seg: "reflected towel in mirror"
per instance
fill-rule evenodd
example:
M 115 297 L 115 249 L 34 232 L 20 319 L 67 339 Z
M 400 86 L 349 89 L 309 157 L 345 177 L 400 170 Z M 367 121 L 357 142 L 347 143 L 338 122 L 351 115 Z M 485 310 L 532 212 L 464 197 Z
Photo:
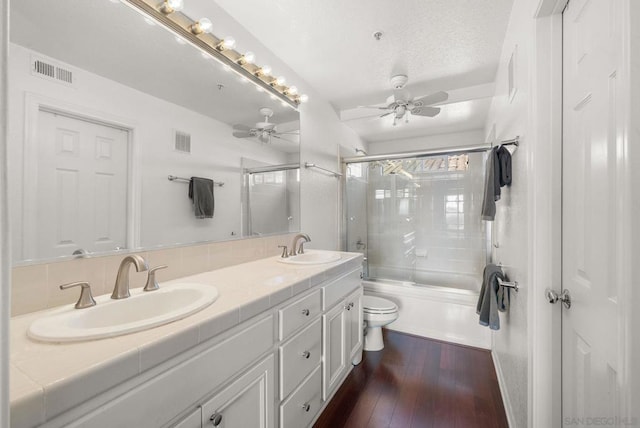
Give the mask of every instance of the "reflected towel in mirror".
M 214 184 L 213 180 L 199 177 L 191 177 L 189 184 L 189 198 L 192 199 L 194 206 L 194 213 L 197 219 L 211 218 L 213 217 L 214 209 L 214 197 L 213 190 Z

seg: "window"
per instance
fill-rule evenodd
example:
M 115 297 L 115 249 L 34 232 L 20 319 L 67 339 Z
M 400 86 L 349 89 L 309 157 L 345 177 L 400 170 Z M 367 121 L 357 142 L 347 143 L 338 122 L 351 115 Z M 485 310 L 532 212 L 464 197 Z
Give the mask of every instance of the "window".
M 446 196 L 445 205 L 445 223 L 448 230 L 457 230 L 459 231 L 464 230 L 464 194 L 451 194 Z

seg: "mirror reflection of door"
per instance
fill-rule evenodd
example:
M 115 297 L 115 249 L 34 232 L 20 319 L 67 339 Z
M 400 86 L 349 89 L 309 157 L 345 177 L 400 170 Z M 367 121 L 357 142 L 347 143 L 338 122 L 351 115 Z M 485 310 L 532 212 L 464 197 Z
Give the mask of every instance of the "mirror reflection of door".
M 35 232 L 34 237 L 25 249 L 26 258 L 46 258 L 71 255 L 76 251 L 96 252 L 109 251 L 125 247 L 127 230 L 126 226 L 128 177 L 128 131 L 40 109 L 38 116 L 38 143 L 37 158 L 32 159 L 37 165 L 37 180 L 36 195 L 31 195 L 37 214 L 37 224 L 29 226 Z

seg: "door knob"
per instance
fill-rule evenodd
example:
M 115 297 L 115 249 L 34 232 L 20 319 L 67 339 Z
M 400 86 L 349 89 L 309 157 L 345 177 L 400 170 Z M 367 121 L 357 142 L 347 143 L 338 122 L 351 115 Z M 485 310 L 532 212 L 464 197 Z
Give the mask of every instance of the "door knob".
M 559 294 L 554 290 L 547 288 L 545 291 L 545 295 L 549 303 L 554 304 L 561 300 L 563 306 L 568 310 L 571 306 L 571 298 L 569 290 L 565 289 Z

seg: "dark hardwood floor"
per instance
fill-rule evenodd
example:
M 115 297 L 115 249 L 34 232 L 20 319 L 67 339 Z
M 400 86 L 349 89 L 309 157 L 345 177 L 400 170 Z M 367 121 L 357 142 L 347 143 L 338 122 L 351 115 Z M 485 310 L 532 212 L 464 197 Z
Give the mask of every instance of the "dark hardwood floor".
M 476 427 L 481 428 L 508 427 L 502 400 L 490 352 L 485 350 L 432 340 L 385 330 L 385 350 L 377 352 L 365 352 L 362 363 L 353 370 L 320 417 L 314 428 L 364 427 L 433 428 L 455 428 Z

